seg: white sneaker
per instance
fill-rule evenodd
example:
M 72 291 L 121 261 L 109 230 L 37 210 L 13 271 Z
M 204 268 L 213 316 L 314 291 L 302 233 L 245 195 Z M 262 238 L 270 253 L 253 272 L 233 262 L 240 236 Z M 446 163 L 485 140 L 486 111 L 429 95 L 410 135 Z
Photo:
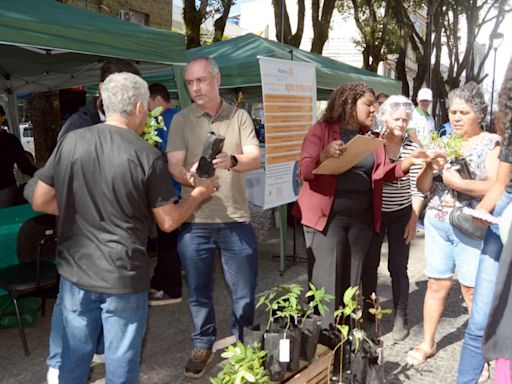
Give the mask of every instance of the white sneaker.
M 94 355 L 91 362 L 91 366 L 97 365 L 100 364 L 105 364 L 105 358 L 104 354 L 94 354 Z
M 47 373 L 47 384 L 59 384 L 59 380 L 58 375 L 59 377 L 59 371 L 58 369 L 53 367 L 49 367 Z
M 484 365 L 481 375 L 478 381 L 478 383 L 482 383 L 486 381 L 490 378 L 490 363 L 488 362 L 487 361 Z

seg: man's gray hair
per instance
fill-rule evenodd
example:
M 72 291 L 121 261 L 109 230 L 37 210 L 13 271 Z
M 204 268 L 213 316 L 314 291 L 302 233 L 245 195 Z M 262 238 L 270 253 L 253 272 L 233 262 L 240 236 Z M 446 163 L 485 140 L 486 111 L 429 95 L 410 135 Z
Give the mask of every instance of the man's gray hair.
M 473 82 L 469 82 L 461 87 L 453 90 L 449 92 L 448 97 L 448 107 L 450 108 L 455 98 L 460 99 L 472 107 L 476 115 L 478 115 L 482 122 L 485 118 L 487 113 L 488 107 L 483 93 L 481 89 L 477 83 Z
M 112 74 L 106 78 L 101 87 L 100 91 L 106 116 L 115 114 L 120 116 L 127 120 L 139 101 L 144 104 L 147 110 L 149 95 L 148 84 L 140 77 L 131 73 L 125 72 L 121 72 Z
M 216 75 L 221 73 L 220 72 L 219 67 L 215 60 L 210 57 L 206 56 L 199 56 L 190 60 L 187 64 L 187 66 L 195 62 L 203 60 L 207 61 L 209 69 L 212 75 Z
M 409 120 L 411 117 L 411 115 L 414 109 L 414 105 L 409 99 L 404 96 L 400 95 L 393 95 L 388 97 L 384 103 L 380 107 L 377 116 L 380 122 L 384 122 L 389 118 L 391 114 L 399 110 L 404 110 L 407 114 Z

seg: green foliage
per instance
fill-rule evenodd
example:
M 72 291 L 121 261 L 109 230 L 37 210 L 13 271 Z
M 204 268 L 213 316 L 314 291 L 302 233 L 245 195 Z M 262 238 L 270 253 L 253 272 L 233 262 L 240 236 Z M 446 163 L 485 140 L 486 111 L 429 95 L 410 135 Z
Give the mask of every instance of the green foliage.
M 317 309 L 322 317 L 327 311 L 327 303 L 333 300 L 334 296 L 325 292 L 325 288 L 317 289 L 313 284 L 309 283 L 309 290 L 306 292 L 305 297 L 311 299 L 305 309 L 301 301 L 301 295 L 303 288 L 297 284 L 285 284 L 274 287 L 261 297 L 257 303 L 256 308 L 264 307 L 268 315 L 268 321 L 266 326 L 266 330 L 270 330 L 273 321 L 277 319 L 283 319 L 285 323 L 285 334 L 291 325 L 298 325 L 299 318 L 303 317 L 302 325 L 305 319 Z
M 388 55 L 398 54 L 400 49 L 400 31 L 403 27 L 397 22 L 397 18 L 393 16 L 394 7 L 389 1 L 379 0 L 370 2 L 363 0 L 339 0 L 337 3 L 337 9 L 345 20 L 354 19 L 360 33 L 358 37 L 353 40 L 354 44 L 362 49 L 364 58 L 368 60 L 371 58 L 372 62 L 364 63 L 365 69 L 376 70 L 379 62 L 385 60 Z
M 278 292 L 278 296 L 274 303 L 277 306 L 274 318 L 283 318 L 286 322 L 285 334 L 292 323 L 297 324 L 299 316 L 303 315 L 304 311 L 300 301 L 300 295 L 303 289 L 299 284 L 288 284 L 286 285 L 281 285 L 277 287 Z
M 162 141 L 157 135 L 157 130 L 161 129 L 166 130 L 164 123 L 163 117 L 161 115 L 162 111 L 162 107 L 157 107 L 152 111 L 148 113 L 148 115 L 142 136 L 149 144 L 153 145 L 158 142 Z
M 254 348 L 250 346 L 244 346 L 240 341 L 235 345 L 231 345 L 220 355 L 227 360 L 221 372 L 214 378 L 210 378 L 211 384 L 245 384 L 249 383 L 264 384 L 269 383 L 269 379 L 266 373 L 264 366 L 266 351 L 261 350 L 261 345 L 256 342 Z
M 309 290 L 304 297 L 310 298 L 307 309 L 304 315 L 304 319 L 314 312 L 315 309 L 318 309 L 319 315 L 324 316 L 327 310 L 327 306 L 326 303 L 331 302 L 334 298 L 334 296 L 325 292 L 325 288 L 317 289 L 313 283 L 309 283 Z
M 296 324 L 298 317 L 302 315 L 304 311 L 300 303 L 300 295 L 302 291 L 302 287 L 296 284 L 288 284 L 286 285 L 280 285 L 267 292 L 264 296 L 261 297 L 256 306 L 258 308 L 264 305 L 269 317 L 266 329 L 269 330 L 273 321 L 278 318 L 283 318 L 286 322 L 286 331 L 289 327 L 294 319 Z
M 360 326 L 362 319 L 362 312 L 359 305 L 359 287 L 355 286 L 347 289 L 344 294 L 343 299 L 344 307 L 340 306 L 334 313 L 335 324 L 335 328 L 339 334 L 340 338 L 340 342 L 336 346 L 332 352 L 331 363 L 336 351 L 341 348 L 346 341 L 350 339 L 352 343 L 353 353 L 358 353 L 367 354 L 376 349 L 374 341 L 370 339 L 367 334 Z M 377 341 L 380 341 L 380 320 L 384 314 L 391 313 L 391 309 L 383 309 L 379 304 L 378 297 L 373 293 L 370 299 L 374 306 L 368 311 L 376 316 Z M 346 319 L 353 318 L 355 325 L 351 330 Z M 342 359 L 340 359 L 340 373 L 342 373 Z M 329 368 L 328 373 L 328 382 L 330 382 L 329 378 L 331 373 Z
M 463 156 L 461 149 L 463 144 L 465 140 L 462 135 L 454 133 L 446 136 L 440 137 L 438 132 L 434 131 L 429 139 L 425 145 L 427 148 L 444 152 L 448 161 L 453 161 L 462 158 Z
M 377 340 L 380 340 L 381 334 L 381 320 L 383 315 L 392 313 L 392 309 L 383 309 L 380 304 L 379 300 L 374 291 L 368 301 L 372 304 L 372 308 L 369 308 L 369 313 L 375 316 L 375 328 L 376 332 Z

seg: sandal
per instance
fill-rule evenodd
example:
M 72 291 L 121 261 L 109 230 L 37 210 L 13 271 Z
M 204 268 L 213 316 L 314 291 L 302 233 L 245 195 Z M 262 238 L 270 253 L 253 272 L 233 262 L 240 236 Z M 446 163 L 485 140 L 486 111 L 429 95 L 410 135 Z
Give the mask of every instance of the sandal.
M 411 365 L 416 366 L 423 364 L 429 358 L 435 355 L 437 347 L 435 342 L 431 349 L 426 349 L 423 343 L 415 347 L 407 353 L 407 363 Z

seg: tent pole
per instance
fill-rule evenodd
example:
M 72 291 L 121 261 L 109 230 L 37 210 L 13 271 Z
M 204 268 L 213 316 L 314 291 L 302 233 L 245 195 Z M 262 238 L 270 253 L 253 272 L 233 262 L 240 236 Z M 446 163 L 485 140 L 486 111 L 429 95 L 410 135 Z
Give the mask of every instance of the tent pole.
M 173 67 L 175 78 L 178 93 L 178 97 L 180 102 L 180 108 L 183 109 L 190 105 L 191 101 L 186 88 L 184 80 L 184 73 L 185 67 L 184 65 L 174 64 Z
M 9 126 L 11 131 L 17 138 L 21 140 L 19 126 L 19 120 L 16 99 L 16 94 L 10 86 L 10 82 L 8 82 L 9 87 L 7 93 L 8 98 L 7 101 L 7 111 L 6 111 L 9 121 Z

